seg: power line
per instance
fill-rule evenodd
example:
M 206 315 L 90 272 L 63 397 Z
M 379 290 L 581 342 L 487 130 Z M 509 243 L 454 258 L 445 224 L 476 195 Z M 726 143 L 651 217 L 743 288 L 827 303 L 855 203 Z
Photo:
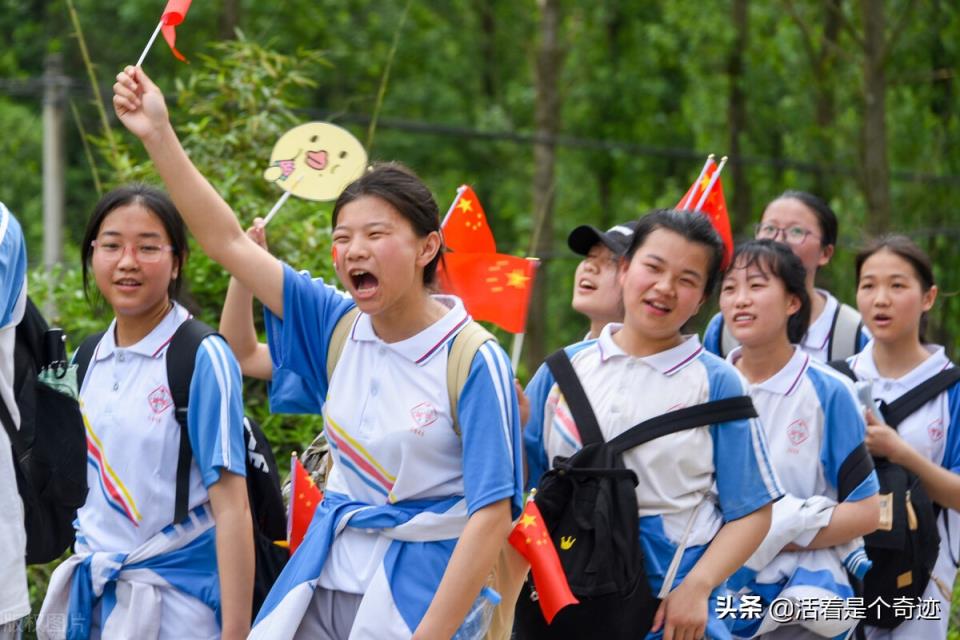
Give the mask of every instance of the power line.
M 655 146 L 626 140 L 612 140 L 565 134 L 550 136 L 520 131 L 489 131 L 469 126 L 404 119 L 380 117 L 378 123 L 380 128 L 422 135 L 510 143 L 523 146 L 532 146 L 536 144 L 550 144 L 571 149 L 629 153 L 633 155 L 678 160 L 702 160 L 708 153 L 689 148 Z M 825 174 L 857 177 L 861 174 L 854 166 L 826 164 L 788 158 L 745 155 L 728 160 L 733 164 L 764 167 L 781 170 L 793 170 L 801 173 L 821 175 Z M 953 188 L 960 187 L 960 175 L 942 175 L 905 170 L 890 170 L 890 181 L 944 186 Z M 0 94 L 42 97 L 45 84 L 42 78 L 10 79 L 0 78 Z M 373 117 L 369 114 L 347 113 L 313 108 L 294 110 L 311 118 L 367 126 Z M 62 77 L 63 89 L 71 94 L 92 95 L 86 83 Z M 111 85 L 105 88 L 106 96 L 113 90 Z M 174 98 L 168 95 L 168 102 Z

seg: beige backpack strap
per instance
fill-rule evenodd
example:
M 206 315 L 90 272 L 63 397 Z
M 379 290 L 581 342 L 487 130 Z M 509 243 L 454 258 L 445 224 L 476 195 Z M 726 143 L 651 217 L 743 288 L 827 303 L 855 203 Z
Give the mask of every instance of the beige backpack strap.
M 488 341 L 496 341 L 495 337 L 475 321 L 471 321 L 457 335 L 452 342 L 448 356 L 447 371 L 447 386 L 454 431 L 460 436 L 460 429 L 457 416 L 458 399 L 469 375 L 473 360 L 481 345 Z
M 333 372 L 339 360 L 353 324 L 359 313 L 358 307 L 354 307 L 339 319 L 334 328 L 328 348 L 326 372 L 328 383 L 332 377 Z

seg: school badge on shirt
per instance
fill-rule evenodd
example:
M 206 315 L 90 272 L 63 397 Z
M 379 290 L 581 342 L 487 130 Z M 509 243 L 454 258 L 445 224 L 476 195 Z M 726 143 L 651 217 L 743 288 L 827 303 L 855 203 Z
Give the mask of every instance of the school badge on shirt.
M 793 447 L 797 447 L 807 440 L 809 437 L 809 429 L 805 422 L 801 419 L 797 419 L 790 424 L 787 429 L 787 435 Z M 789 452 L 796 453 L 797 449 L 791 448 Z
M 167 410 L 173 403 L 171 394 L 169 390 L 166 386 L 161 385 L 148 394 L 148 402 L 154 414 L 160 414 Z
M 413 430 L 422 436 L 422 429 L 433 423 L 438 419 L 437 410 L 430 402 L 421 402 L 413 407 L 409 412 L 416 426 Z

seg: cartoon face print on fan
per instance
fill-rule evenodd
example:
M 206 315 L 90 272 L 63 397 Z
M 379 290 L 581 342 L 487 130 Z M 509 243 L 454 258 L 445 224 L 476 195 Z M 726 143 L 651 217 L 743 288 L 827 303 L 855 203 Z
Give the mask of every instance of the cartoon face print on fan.
M 273 148 L 269 165 L 263 174 L 265 179 L 278 185 L 283 189 L 300 198 L 318 201 L 331 201 L 336 199 L 347 185 L 361 175 L 366 167 L 367 155 L 359 141 L 348 131 L 338 126 L 322 122 L 311 122 L 293 128 L 282 135 Z

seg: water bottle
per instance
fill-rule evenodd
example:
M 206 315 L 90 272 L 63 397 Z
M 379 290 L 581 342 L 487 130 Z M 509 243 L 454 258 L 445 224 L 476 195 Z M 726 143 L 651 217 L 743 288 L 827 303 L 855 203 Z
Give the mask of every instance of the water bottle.
M 482 640 L 491 623 L 494 611 L 501 600 L 501 596 L 489 586 L 485 586 L 467 614 L 462 624 L 451 640 Z

